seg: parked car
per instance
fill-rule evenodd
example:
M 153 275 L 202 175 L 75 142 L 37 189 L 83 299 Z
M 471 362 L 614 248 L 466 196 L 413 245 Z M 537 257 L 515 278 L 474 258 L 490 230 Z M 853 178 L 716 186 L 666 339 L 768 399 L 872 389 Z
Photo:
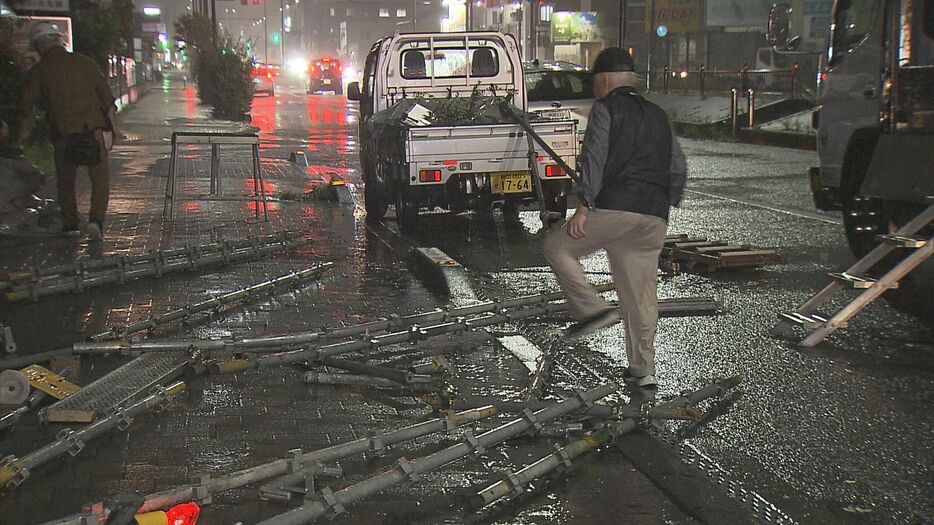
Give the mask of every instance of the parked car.
M 577 120 L 578 142 L 582 141 L 587 122 L 594 100 L 591 78 L 585 67 L 567 62 L 543 62 L 535 61 L 523 63 L 528 106 L 528 111 L 542 118 L 559 120 L 568 118 Z
M 310 94 L 325 91 L 333 91 L 337 94 L 343 94 L 342 75 L 343 68 L 340 60 L 326 57 L 320 59 L 311 61 L 308 68 L 308 75 L 306 87 L 306 92 Z
M 265 93 L 273 97 L 275 93 L 275 79 L 278 74 L 278 70 L 273 66 L 262 64 L 255 64 L 252 74 L 254 85 L 254 93 Z

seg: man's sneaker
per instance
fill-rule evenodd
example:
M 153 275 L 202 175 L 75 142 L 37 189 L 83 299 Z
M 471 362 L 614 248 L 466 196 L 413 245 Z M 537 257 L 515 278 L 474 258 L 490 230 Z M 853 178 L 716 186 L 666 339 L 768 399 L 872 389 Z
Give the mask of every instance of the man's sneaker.
M 564 340 L 573 340 L 581 338 L 618 323 L 620 319 L 618 310 L 614 308 L 603 313 L 594 316 L 587 320 L 576 323 L 568 328 L 564 333 Z
M 650 387 L 657 386 L 657 381 L 654 375 L 650 374 L 642 376 L 633 376 L 627 367 L 623 375 L 623 379 L 625 382 L 634 384 L 640 387 Z
M 77 238 L 81 236 L 82 232 L 77 228 L 64 228 L 62 232 L 62 237 L 73 238 Z
M 93 241 L 100 241 L 103 237 L 101 227 L 97 223 L 92 221 L 88 223 L 85 230 L 88 235 L 89 239 Z

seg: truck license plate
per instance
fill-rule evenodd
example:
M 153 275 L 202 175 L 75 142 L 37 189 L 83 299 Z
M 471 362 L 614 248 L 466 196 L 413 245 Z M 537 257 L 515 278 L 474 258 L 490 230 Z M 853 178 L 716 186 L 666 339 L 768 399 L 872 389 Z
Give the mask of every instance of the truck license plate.
M 524 171 L 519 171 L 515 172 L 500 172 L 492 174 L 492 191 L 495 193 L 516 193 L 531 192 L 531 177 L 529 173 Z

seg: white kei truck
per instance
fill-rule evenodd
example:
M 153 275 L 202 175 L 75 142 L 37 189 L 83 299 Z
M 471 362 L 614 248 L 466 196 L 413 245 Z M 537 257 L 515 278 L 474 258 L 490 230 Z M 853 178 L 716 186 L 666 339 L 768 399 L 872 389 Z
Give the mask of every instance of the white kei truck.
M 374 116 L 404 101 L 446 100 L 480 94 L 508 100 L 518 110 L 526 111 L 526 91 L 518 44 L 513 36 L 495 32 L 461 32 L 457 33 L 398 33 L 380 40 L 373 45 L 365 61 L 362 82 L 349 83 L 347 97 L 360 103 L 360 152 L 365 206 L 368 220 L 379 221 L 384 217 L 390 204 L 394 205 L 400 230 L 410 233 L 418 224 L 420 210 L 441 208 L 456 213 L 471 210 L 489 210 L 500 206 L 507 217 L 517 215 L 519 206 L 536 201 L 543 202 L 551 217 L 564 217 L 572 180 L 565 170 L 547 154 L 530 155 L 529 137 L 519 125 L 502 118 L 495 123 L 399 126 L 397 133 L 375 135 L 368 123 Z M 569 167 L 574 168 L 578 152 L 576 121 L 559 115 L 553 119 L 532 122 L 531 127 Z M 538 197 L 532 174 L 537 174 L 542 195 Z

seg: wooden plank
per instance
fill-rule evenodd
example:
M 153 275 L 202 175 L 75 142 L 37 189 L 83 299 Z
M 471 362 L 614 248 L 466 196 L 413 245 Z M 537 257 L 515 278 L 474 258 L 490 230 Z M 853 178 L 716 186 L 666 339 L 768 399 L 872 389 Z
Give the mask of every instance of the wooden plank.
M 730 252 L 747 251 L 752 249 L 749 245 L 737 246 L 732 246 L 728 245 L 726 246 L 698 247 L 692 251 L 703 254 L 712 253 L 723 253 Z
M 93 423 L 95 411 L 91 410 L 56 409 L 55 409 L 51 408 L 45 412 L 47 422 L 56 423 Z

